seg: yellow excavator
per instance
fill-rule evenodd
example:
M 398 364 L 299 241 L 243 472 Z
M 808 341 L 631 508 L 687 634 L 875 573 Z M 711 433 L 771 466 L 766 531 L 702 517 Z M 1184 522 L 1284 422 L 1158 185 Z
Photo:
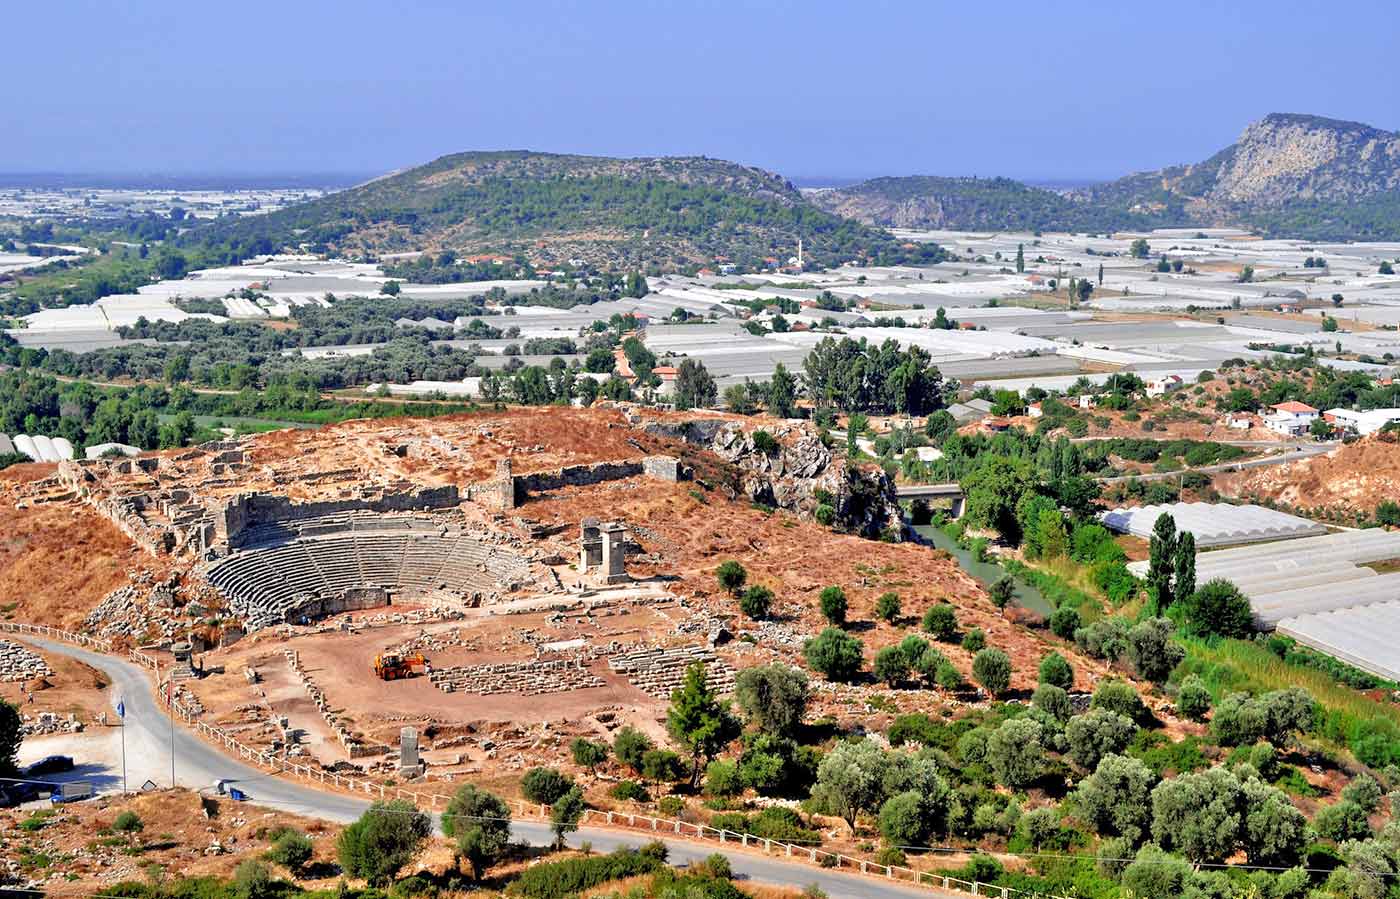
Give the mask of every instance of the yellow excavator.
M 382 680 L 389 681 L 413 677 L 426 669 L 427 661 L 420 652 L 407 655 L 396 653 L 386 652 L 373 657 L 373 669 L 376 676 Z

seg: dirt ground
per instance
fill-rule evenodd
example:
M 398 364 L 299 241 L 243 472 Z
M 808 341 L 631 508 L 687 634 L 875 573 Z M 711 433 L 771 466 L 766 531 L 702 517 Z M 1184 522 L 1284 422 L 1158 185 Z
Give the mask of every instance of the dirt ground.
M 1381 501 L 1400 499 L 1400 443 L 1391 435 L 1377 434 L 1327 454 L 1282 465 L 1250 469 L 1222 476 L 1217 480 L 1217 488 L 1224 494 L 1241 497 L 1262 496 L 1282 504 L 1312 508 L 1322 507 L 1338 509 L 1348 515 L 1357 510 L 1372 513 Z
M 0 618 L 70 628 L 77 627 L 108 592 L 126 583 L 131 573 L 143 569 L 162 571 L 167 566 L 135 545 L 109 521 L 88 506 L 67 502 L 46 503 L 17 508 L 5 489 L 15 482 L 7 478 L 0 481 Z
M 67 656 L 45 653 L 27 642 L 15 640 L 45 659 L 53 673 L 40 679 L 23 682 L 0 682 L 0 699 L 16 705 L 24 715 L 33 715 L 39 712 L 51 712 L 65 716 L 72 714 L 85 721 L 108 708 L 105 693 L 109 683 L 105 676 L 93 668 Z M 13 635 L 0 634 L 0 638 L 13 640 Z M 34 702 L 28 701 L 31 694 Z
M 0 856 L 17 860 L 25 876 L 60 876 L 68 889 L 108 885 L 122 881 L 207 876 L 230 877 L 238 863 L 269 848 L 267 835 L 279 827 L 292 827 L 311 836 L 315 853 L 304 885 L 332 886 L 336 876 L 334 842 L 340 830 L 339 826 L 222 801 L 208 801 L 216 814 L 207 818 L 200 797 L 184 789 L 74 803 L 33 815 L 42 824 L 19 827 L 32 813 L 14 809 L 0 811 Z M 118 814 L 128 809 L 138 815 L 144 827 L 137 833 L 121 833 L 110 829 Z M 206 852 L 216 841 L 225 850 L 217 855 Z
M 915 543 L 883 543 L 837 533 L 784 512 L 770 512 L 693 485 L 634 480 L 564 490 L 527 502 L 517 510 L 524 516 L 564 528 L 561 538 L 576 539 L 578 521 L 591 510 L 617 509 L 632 530 L 645 555 L 628 566 L 637 576 L 671 577 L 674 590 L 693 598 L 700 607 L 742 629 L 753 625 L 741 617 L 735 600 L 718 588 L 713 571 L 721 562 L 734 558 L 748 570 L 748 583 L 768 586 L 775 594 L 774 619 L 798 635 L 813 636 L 826 626 L 819 609 L 818 596 L 824 587 L 838 585 L 848 594 L 850 630 L 864 642 L 868 662 L 877 651 L 915 631 L 926 609 L 939 602 L 952 603 L 964 630 L 980 626 L 987 634 L 989 644 L 1006 650 L 1013 659 L 1013 689 L 1034 689 L 1039 658 L 1051 649 L 1042 633 L 1017 625 L 997 611 L 980 586 L 945 553 Z M 897 592 L 902 602 L 901 618 L 893 625 L 875 619 L 875 600 L 885 592 Z M 779 649 L 760 641 L 752 660 L 737 664 L 757 664 L 776 654 L 795 664 L 801 647 Z M 954 645 L 940 647 L 965 676 L 971 676 L 971 655 Z M 1075 660 L 1076 667 L 1090 673 L 1101 667 L 1087 659 Z
M 312 431 L 290 429 L 259 435 L 250 444 L 254 466 L 276 466 L 313 456 L 320 469 L 355 467 L 425 483 L 464 483 L 491 478 L 498 460 L 509 457 L 517 474 L 597 461 L 637 458 L 659 450 L 662 445 L 627 425 L 618 409 L 600 407 L 584 409 L 552 408 L 547 412 L 518 408 L 428 419 L 352 420 Z M 404 446 L 403 456 L 386 451 L 390 446 Z

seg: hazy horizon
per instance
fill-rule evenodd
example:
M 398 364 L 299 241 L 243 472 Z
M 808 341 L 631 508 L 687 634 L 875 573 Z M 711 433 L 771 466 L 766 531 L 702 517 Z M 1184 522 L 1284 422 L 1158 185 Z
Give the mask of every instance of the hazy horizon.
M 59 19 L 51 8 L 28 3 L 7 11 L 8 54 L 15 72 L 44 74 L 39 88 L 13 91 L 0 109 L 0 171 L 94 173 L 380 174 L 472 148 L 526 148 L 612 156 L 702 155 L 754 165 L 805 181 L 910 174 L 1004 176 L 1039 182 L 1099 180 L 1205 158 L 1234 141 L 1246 123 L 1276 111 L 1314 113 L 1393 129 L 1400 84 L 1389 69 L 1394 44 L 1388 29 L 1357 24 L 1388 19 L 1388 6 L 1360 0 L 1320 15 L 1309 4 L 1183 2 L 1149 21 L 1133 6 L 1052 7 L 1016 0 L 995 8 L 876 1 L 855 7 L 832 0 L 666 4 L 635 2 L 583 5 L 554 0 L 458 5 L 418 0 L 392 10 L 361 0 L 291 4 L 252 0 L 235 10 L 154 0 L 126 5 L 70 0 Z

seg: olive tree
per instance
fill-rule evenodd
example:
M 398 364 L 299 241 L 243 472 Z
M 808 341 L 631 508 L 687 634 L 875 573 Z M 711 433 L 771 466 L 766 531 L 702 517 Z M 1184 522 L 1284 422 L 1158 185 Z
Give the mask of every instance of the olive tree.
M 470 784 L 463 784 L 454 795 L 443 815 L 442 828 L 444 834 L 455 841 L 458 856 L 469 864 L 474 880 L 480 880 L 484 870 L 503 856 L 508 845 L 510 834 L 510 810 L 504 800 L 494 794 Z
M 973 664 L 973 676 L 993 695 L 998 695 L 1006 691 L 1010 684 L 1012 668 L 1009 656 L 1000 649 L 988 648 L 976 653 Z
M 1136 844 L 1146 835 L 1151 823 L 1151 794 L 1159 779 L 1141 760 L 1119 755 L 1106 755 L 1099 762 L 1094 772 L 1080 782 L 1075 795 L 1079 809 L 1088 824 L 1100 835 L 1118 835 Z
M 1043 729 L 1039 723 L 1028 718 L 1016 718 L 1004 722 L 990 734 L 987 740 L 986 753 L 987 762 L 999 782 L 1014 788 L 1027 786 L 1039 777 L 1044 767 L 1045 753 L 1041 740 Z
M 1132 720 L 1120 714 L 1104 709 L 1092 709 L 1084 714 L 1071 718 L 1066 725 L 1065 734 L 1071 758 L 1079 765 L 1088 770 L 1094 770 L 1104 756 L 1122 753 L 1131 742 L 1137 731 L 1137 726 Z
M 1239 848 L 1243 822 L 1241 785 L 1235 776 L 1224 768 L 1216 767 L 1198 773 L 1182 774 L 1159 784 L 1152 792 L 1153 837 L 1162 847 L 1178 851 L 1197 863 L 1222 861 Z
M 376 801 L 340 834 L 337 846 L 340 865 L 350 876 L 363 878 L 375 886 L 382 886 L 392 881 L 397 872 L 412 860 L 431 833 L 431 819 L 406 800 Z M 508 833 L 508 819 L 504 825 Z
M 842 818 L 855 834 L 857 817 L 863 812 L 874 809 L 883 796 L 883 782 L 889 762 L 887 752 L 874 741 L 868 739 L 855 742 L 841 742 L 822 759 L 818 768 L 817 783 L 812 795 L 829 811 Z
M 735 699 L 748 720 L 766 732 L 776 734 L 791 734 L 801 722 L 806 710 L 810 690 L 807 675 L 801 670 L 779 663 L 747 668 L 737 673 L 735 680 Z

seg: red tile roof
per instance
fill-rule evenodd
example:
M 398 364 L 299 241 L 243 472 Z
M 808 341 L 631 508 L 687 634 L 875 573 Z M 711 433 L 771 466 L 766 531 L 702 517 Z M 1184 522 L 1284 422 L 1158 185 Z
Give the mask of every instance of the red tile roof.
M 1300 413 L 1314 413 L 1318 411 L 1317 409 L 1301 402 L 1292 401 L 1273 405 L 1272 408 L 1281 412 Z

